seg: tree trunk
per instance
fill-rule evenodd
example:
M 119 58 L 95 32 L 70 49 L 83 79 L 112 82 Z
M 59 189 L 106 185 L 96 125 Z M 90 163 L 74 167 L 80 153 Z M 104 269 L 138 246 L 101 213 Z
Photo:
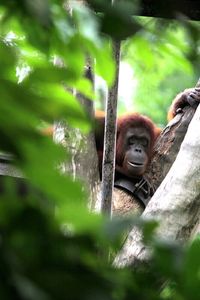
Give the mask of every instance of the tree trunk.
M 114 182 L 115 164 L 116 142 L 116 137 L 117 127 L 116 123 L 117 117 L 117 109 L 118 87 L 119 70 L 120 60 L 120 41 L 113 41 L 113 54 L 116 65 L 116 71 L 115 80 L 112 87 L 109 90 L 107 102 L 105 121 L 104 147 L 103 161 L 102 170 L 102 194 L 101 211 L 111 217 L 112 211 L 112 206 L 113 190 Z
M 55 123 L 54 130 L 54 139 L 56 143 L 60 143 L 65 148 L 66 152 L 66 161 L 62 162 L 60 166 L 60 169 L 63 174 L 67 174 L 71 175 L 74 179 L 83 181 L 83 185 L 84 189 L 88 192 L 89 196 L 89 206 L 92 210 L 96 204 L 96 199 L 99 192 L 100 183 L 99 178 L 98 165 L 98 161 L 95 142 L 94 133 L 93 131 L 85 135 L 79 128 L 73 128 L 68 125 L 65 121 L 59 121 Z M 93 102 L 82 95 L 77 93 L 77 99 L 81 104 L 88 115 L 89 120 L 94 120 L 94 113 Z M 87 78 L 93 82 L 91 67 L 87 65 L 85 74 L 86 78 Z M 71 158 L 67 159 L 68 155 Z
M 92 209 L 96 200 L 96 195 L 98 194 L 99 184 L 98 163 L 95 143 L 94 140 L 94 136 L 92 132 L 86 135 L 79 129 L 70 127 L 65 121 L 59 121 L 61 122 L 56 122 L 54 132 L 54 138 L 55 142 L 62 144 L 66 151 L 66 157 L 70 156 L 70 158 L 60 164 L 60 169 L 63 174 L 67 174 L 72 175 L 73 179 L 78 179 L 82 181 L 84 187 L 90 195 L 90 203 L 89 205 Z
M 188 128 L 187 132 L 176 159 L 172 167 L 147 206 L 142 216 L 146 219 L 151 219 L 159 221 L 159 226 L 155 234 L 161 239 L 169 239 L 184 242 L 188 240 L 199 226 L 200 220 L 199 216 L 200 214 L 200 163 L 200 131 L 198 130 L 200 127 L 200 106 L 199 106 Z M 142 242 L 142 234 L 137 228 L 133 228 L 128 237 L 126 242 L 121 251 L 117 256 L 114 263 L 119 267 L 130 265 L 139 260 L 148 260 L 151 251 Z

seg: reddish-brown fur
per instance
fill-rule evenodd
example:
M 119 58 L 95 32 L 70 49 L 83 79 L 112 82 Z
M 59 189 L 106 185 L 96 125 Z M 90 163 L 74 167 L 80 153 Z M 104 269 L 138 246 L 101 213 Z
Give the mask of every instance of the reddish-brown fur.
M 168 121 L 169 121 L 174 118 L 174 117 L 178 112 L 178 111 L 182 109 L 186 106 L 190 105 L 194 107 L 198 107 L 197 106 L 200 101 L 200 88 L 196 87 L 194 88 L 192 88 L 186 89 L 182 92 L 179 93 L 172 102 L 168 112 Z
M 130 114 L 125 114 L 125 115 L 118 118 L 117 123 L 117 132 L 116 153 L 116 163 L 121 166 L 122 160 L 123 162 L 125 148 L 124 145 L 124 137 L 128 129 L 132 127 L 137 127 L 142 128 L 147 131 L 150 135 L 151 141 L 149 155 L 149 159 L 152 154 L 153 148 L 153 146 L 158 135 L 157 127 L 154 124 L 149 118 L 140 114 L 136 113 L 128 113 Z
M 182 109 L 187 103 L 187 98 L 188 94 L 194 89 L 187 89 L 177 95 L 172 102 L 172 103 L 169 109 L 167 117 L 168 121 L 172 120 L 177 113 L 178 108 L 179 109 Z
M 130 113 L 119 117 L 117 120 L 117 130 L 116 153 L 116 163 L 120 166 L 123 160 L 125 152 L 124 137 L 128 129 L 134 127 L 142 128 L 150 134 L 150 141 L 151 139 L 150 149 L 148 155 L 150 160 L 152 154 L 153 148 L 154 143 L 160 132 L 160 129 L 156 127 L 152 121 L 147 117 L 137 113 Z M 95 122 L 96 124 L 95 129 L 95 133 L 96 145 L 98 154 L 100 171 L 101 173 L 101 168 L 103 156 L 103 150 L 104 128 L 105 116 L 104 112 L 97 111 L 95 115 Z

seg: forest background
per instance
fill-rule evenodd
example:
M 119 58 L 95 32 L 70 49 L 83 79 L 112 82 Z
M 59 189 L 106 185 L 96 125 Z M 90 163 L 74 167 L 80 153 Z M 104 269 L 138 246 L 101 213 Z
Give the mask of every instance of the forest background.
M 70 126 L 79 128 L 86 133 L 91 129 L 92 124 L 70 89 L 75 88 L 89 99 L 96 99 L 91 84 L 84 76 L 84 66 L 88 55 L 95 59 L 95 73 L 106 81 L 108 86 L 112 85 L 115 69 L 115 63 L 112 58 L 112 49 L 109 37 L 122 40 L 122 61 L 129 64 L 133 73 L 133 94 L 128 102 L 122 93 L 119 100 L 119 113 L 125 112 L 129 108 L 150 116 L 159 125 L 166 125 L 166 112 L 174 96 L 180 91 L 195 85 L 199 76 L 200 23 L 196 21 L 189 21 L 182 16 L 179 21 L 138 17 L 133 18 L 139 6 L 127 1 L 120 1 L 113 6 L 107 1 L 88 1 L 93 9 L 78 5 L 73 7 L 73 15 L 68 10 L 68 2 L 65 2 L 65 10 L 58 0 L 30 1 L 24 0 L 0 2 L 0 137 L 0 147 L 3 153 L 12 153 L 15 164 L 28 179 L 30 187 L 22 200 L 21 191 L 11 176 L 1 176 L 0 227 L 0 299 L 44 300 L 54 299 L 198 299 L 200 292 L 200 270 L 199 253 L 200 243 L 198 238 L 184 246 L 170 241 L 166 243 L 155 239 L 153 234 L 156 224 L 135 218 L 109 220 L 103 216 L 92 214 L 87 207 L 88 197 L 80 180 L 75 180 L 71 174 L 63 175 L 54 167 L 67 158 L 70 159 L 61 146 L 41 134 L 43 128 L 57 120 L 65 119 Z M 152 263 L 136 268 L 115 269 L 112 265 L 113 258 L 121 246 L 125 231 L 133 224 L 143 229 L 145 243 L 153 247 Z M 56 57 L 62 60 L 63 68 L 53 66 Z M 101 13 L 94 13 L 96 8 Z M 2 154 L 1 162 L 5 160 Z

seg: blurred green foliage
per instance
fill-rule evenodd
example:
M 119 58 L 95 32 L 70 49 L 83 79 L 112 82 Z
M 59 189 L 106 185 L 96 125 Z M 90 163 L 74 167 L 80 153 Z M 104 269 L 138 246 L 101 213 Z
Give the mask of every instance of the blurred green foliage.
M 66 12 L 59 0 L 44 1 L 10 0 L 0 2 L 0 121 L 0 150 L 14 154 L 16 163 L 28 179 L 27 191 L 24 191 L 23 180 L 0 176 L 0 299 L 32 300 L 87 299 L 149 299 L 199 299 L 200 290 L 199 239 L 184 248 L 176 244 L 156 241 L 153 235 L 155 224 L 135 219 L 114 219 L 110 221 L 105 218 L 90 213 L 87 208 L 87 199 L 80 182 L 73 181 L 70 176 L 62 176 L 55 167 L 65 158 L 66 154 L 60 146 L 54 144 L 50 138 L 42 136 L 40 128 L 44 122 L 51 123 L 56 119 L 64 119 L 68 122 L 85 130 L 90 129 L 90 124 L 83 110 L 70 92 L 70 87 L 75 87 L 89 98 L 94 97 L 90 82 L 84 78 L 84 66 L 88 54 L 96 60 L 95 72 L 104 78 L 108 85 L 112 84 L 115 68 L 108 39 L 101 31 L 112 34 L 109 28 L 101 27 L 102 19 L 88 8 L 74 7 L 73 16 Z M 108 259 L 108 250 L 115 254 L 119 250 L 124 233 L 134 224 L 142 228 L 144 233 L 144 241 L 153 247 L 153 258 L 148 266 L 142 265 L 136 269 L 115 269 Z M 163 79 L 170 74 L 167 79 L 174 73 L 170 73 L 162 60 L 158 61 L 151 53 L 147 37 L 142 39 L 142 36 L 152 36 L 145 26 L 141 38 L 138 33 L 133 39 L 138 39 L 141 49 L 141 62 L 143 67 L 148 69 L 156 63 L 158 73 Z M 114 20 L 124 20 L 124 10 L 115 9 L 112 12 Z M 55 55 L 60 58 L 65 67 L 52 66 Z M 124 47 L 131 58 L 133 48 L 128 46 L 132 39 L 126 41 Z M 179 63 L 184 65 L 184 77 L 190 70 L 190 63 L 186 64 L 180 59 Z M 155 87 L 159 85 L 154 72 L 148 77 L 154 82 Z M 120 38 L 127 36 L 128 29 L 120 32 Z M 131 33 L 135 33 L 143 24 L 138 23 Z M 161 37 L 154 32 L 158 44 Z M 163 40 L 159 47 L 167 47 Z M 103 11 L 105 21 L 107 16 L 107 10 Z M 148 82 L 144 82 L 142 88 L 144 91 Z M 138 75 L 141 70 L 138 66 Z M 146 50 L 148 54 L 142 54 Z M 18 187 L 21 181 L 22 187 Z M 162 69 L 158 68 L 161 63 Z
M 200 65 L 200 22 L 191 21 L 186 23 L 182 21 L 158 19 L 148 17 L 138 17 L 140 24 L 144 26 L 142 30 L 128 39 L 123 43 L 122 54 L 122 60 L 128 62 L 131 66 L 133 70 L 133 74 L 134 78 L 137 82 L 132 101 L 132 109 L 147 115 L 155 121 L 159 126 L 164 126 L 167 122 L 166 117 L 170 104 L 177 94 L 187 88 L 194 87 L 199 79 L 200 75 L 199 69 Z M 123 112 L 126 99 L 122 99 L 119 109 Z

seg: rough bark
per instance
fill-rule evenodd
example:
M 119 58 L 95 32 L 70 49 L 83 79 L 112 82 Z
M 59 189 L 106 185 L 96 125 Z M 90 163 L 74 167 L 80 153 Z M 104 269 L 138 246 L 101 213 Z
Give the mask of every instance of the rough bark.
M 155 190 L 157 189 L 167 174 L 170 168 L 175 160 L 190 123 L 193 116 L 194 116 L 195 110 L 194 108 L 187 106 L 178 114 L 175 117 L 164 129 L 161 133 L 156 143 L 153 156 L 149 167 L 146 174 Z
M 156 143 L 154 150 L 154 154 L 152 158 L 151 163 L 148 169 L 146 174 L 155 190 L 156 190 L 167 174 L 170 168 L 175 160 L 183 140 L 187 131 L 189 125 L 193 117 L 196 110 L 196 103 L 193 107 L 189 105 L 187 106 L 178 113 L 164 129 L 161 133 Z M 195 86 L 200 88 L 200 78 Z
M 200 180 L 199 182 L 200 174 L 200 132 L 198 129 L 200 126 L 200 106 L 199 106 L 189 126 L 185 137 L 175 161 L 167 175 L 152 198 L 145 210 L 142 216 L 146 219 L 153 219 L 159 221 L 159 226 L 155 234 L 161 239 L 165 239 L 176 240 L 181 242 L 185 242 L 189 239 L 200 222 Z M 142 242 L 142 237 L 141 233 L 137 228 L 133 228 L 128 237 L 126 242 L 121 251 L 116 258 L 114 263 L 118 267 L 128 266 L 139 260 L 148 260 L 151 251 Z
M 118 86 L 119 71 L 120 57 L 120 41 L 113 41 L 113 51 L 114 59 L 116 63 L 116 73 L 115 80 L 113 86 L 109 89 L 107 103 L 105 121 L 104 147 L 103 163 L 102 170 L 102 194 L 101 211 L 111 217 L 112 209 L 112 201 L 113 195 L 114 177 L 115 165 L 116 131 L 117 108 Z
M 73 128 L 68 125 L 65 121 L 62 120 L 55 123 L 54 130 L 54 142 L 62 144 L 66 151 L 66 161 L 61 163 L 60 168 L 63 174 L 71 174 L 75 180 L 80 179 L 83 183 L 83 188 L 88 191 L 89 197 L 89 202 L 88 204 L 90 209 L 94 210 L 100 201 L 97 198 L 99 194 L 100 184 L 98 168 L 98 160 L 95 143 L 94 132 L 90 132 L 89 134 L 85 134 L 78 128 Z M 94 120 L 94 111 L 93 102 L 88 99 L 81 94 L 77 93 L 77 98 L 87 113 L 90 120 Z M 87 65 L 85 69 L 85 77 L 88 78 L 94 85 L 94 80 L 93 76 L 92 67 L 93 64 L 90 58 L 91 57 L 87 57 Z M 64 1 L 64 6 L 68 13 L 72 15 L 73 13 L 73 4 L 75 4 L 75 1 Z M 62 61 L 60 62 L 58 57 L 54 64 L 57 64 L 63 67 Z M 86 1 L 79 0 L 78 4 L 82 5 L 86 5 Z M 67 159 L 68 155 L 70 155 L 70 159 Z M 75 89 L 73 92 L 76 93 Z
M 55 123 L 54 130 L 54 142 L 62 144 L 66 151 L 66 161 L 62 162 L 60 166 L 60 169 L 63 174 L 70 174 L 74 179 L 78 179 L 82 181 L 84 189 L 89 193 L 89 207 L 92 208 L 94 207 L 96 202 L 96 198 L 99 193 L 99 185 L 98 161 L 94 136 L 94 131 L 87 134 L 83 133 L 79 128 L 73 128 L 66 122 L 62 120 Z M 76 95 L 78 100 L 81 104 L 86 112 L 88 116 L 91 120 L 94 119 L 94 113 L 93 102 L 82 95 L 78 93 Z M 85 77 L 93 82 L 93 76 L 91 68 L 91 63 L 89 62 L 85 72 Z

